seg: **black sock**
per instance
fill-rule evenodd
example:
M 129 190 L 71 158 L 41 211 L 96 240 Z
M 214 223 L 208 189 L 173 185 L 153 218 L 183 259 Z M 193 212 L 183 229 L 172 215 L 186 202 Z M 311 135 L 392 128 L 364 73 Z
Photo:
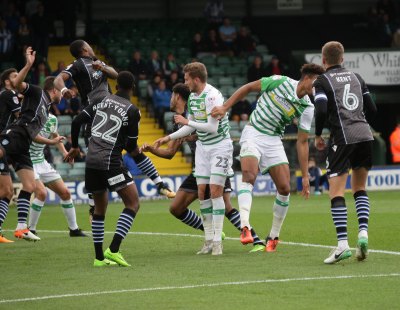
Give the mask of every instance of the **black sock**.
M 4 198 L 0 200 L 0 229 L 1 231 L 1 226 L 3 223 L 7 215 L 8 211 L 9 208 L 8 208 L 10 201 L 8 198 Z
M 370 208 L 369 199 L 366 191 L 357 191 L 354 195 L 356 211 L 359 225 L 359 231 L 363 230 L 368 231 L 368 227 Z
M 93 216 L 92 223 L 92 233 L 95 251 L 96 257 L 96 259 L 100 260 L 104 260 L 103 246 L 104 236 L 104 224 L 105 216 L 103 215 L 98 215 L 94 214 Z
M 193 211 L 189 209 L 186 209 L 182 215 L 176 218 L 180 219 L 184 224 L 185 224 L 195 229 L 198 229 L 204 231 L 203 223 L 201 217 L 200 217 Z
M 17 203 L 18 223 L 25 223 L 26 225 L 30 206 L 30 200 L 32 193 L 26 192 L 28 191 L 21 190 L 18 196 L 17 201 Z
M 115 234 L 109 248 L 112 253 L 117 253 L 119 250 L 120 245 L 123 239 L 125 238 L 129 231 L 133 223 L 136 214 L 133 210 L 126 208 L 124 208 L 118 220 Z

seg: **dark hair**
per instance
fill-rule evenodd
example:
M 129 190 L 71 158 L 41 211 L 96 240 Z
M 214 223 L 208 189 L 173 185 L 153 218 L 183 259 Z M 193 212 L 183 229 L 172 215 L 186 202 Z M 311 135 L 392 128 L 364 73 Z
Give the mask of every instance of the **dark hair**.
M 11 73 L 16 72 L 18 71 L 14 68 L 10 68 L 5 70 L 1 73 L 0 80 L 0 86 L 4 86 L 5 85 L 5 81 L 8 80 L 9 80 L 10 76 Z
M 83 40 L 74 40 L 70 45 L 70 51 L 71 55 L 75 58 L 79 58 L 81 55 L 83 47 L 85 43 L 85 41 Z
M 315 64 L 311 63 L 309 64 L 305 64 L 301 67 L 300 71 L 301 71 L 302 78 L 306 75 L 320 75 L 324 73 L 325 71 L 325 70 L 322 66 Z
M 120 71 L 117 78 L 117 83 L 118 89 L 127 91 L 132 90 L 134 89 L 135 85 L 135 79 L 132 73 L 128 71 Z
M 43 88 L 45 91 L 49 91 L 54 89 L 55 88 L 54 83 L 55 77 L 51 76 L 47 76 L 49 77 L 45 77 L 47 78 L 45 79 Z
M 178 94 L 183 98 L 183 100 L 187 102 L 190 94 L 190 91 L 188 86 L 182 83 L 178 83 L 173 87 L 172 91 L 173 93 Z

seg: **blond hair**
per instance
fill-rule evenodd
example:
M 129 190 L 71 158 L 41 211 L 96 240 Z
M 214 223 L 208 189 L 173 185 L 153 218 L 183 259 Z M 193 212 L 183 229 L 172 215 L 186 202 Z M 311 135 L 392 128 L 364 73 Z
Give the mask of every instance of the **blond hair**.
M 330 41 L 325 44 L 322 48 L 322 56 L 324 57 L 328 65 L 336 65 L 341 64 L 343 57 L 344 52 L 344 48 L 342 44 L 340 42 L 334 41 Z
M 192 63 L 186 64 L 183 69 L 184 73 L 188 73 L 191 78 L 199 78 L 201 82 L 205 83 L 207 80 L 207 71 L 205 65 L 199 62 L 194 62 Z

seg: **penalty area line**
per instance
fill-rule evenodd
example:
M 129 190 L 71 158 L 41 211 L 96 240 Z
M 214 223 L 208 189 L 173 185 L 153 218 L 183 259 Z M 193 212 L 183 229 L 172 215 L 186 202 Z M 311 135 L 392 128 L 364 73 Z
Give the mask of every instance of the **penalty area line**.
M 209 283 L 178 286 L 164 286 L 160 287 L 138 288 L 115 290 L 93 292 L 75 293 L 43 296 L 23 298 L 13 299 L 4 299 L 0 300 L 0 304 L 12 303 L 27 302 L 46 300 L 67 298 L 114 294 L 128 293 L 149 292 L 159 291 L 176 290 L 200 288 L 206 288 L 224 286 L 231 286 L 255 284 L 281 283 L 311 281 L 334 280 L 359 279 L 372 278 L 395 277 L 399 277 L 400 273 L 390 273 L 388 274 L 356 275 L 338 276 L 311 277 L 295 278 L 273 279 L 254 280 L 248 281 L 226 282 Z

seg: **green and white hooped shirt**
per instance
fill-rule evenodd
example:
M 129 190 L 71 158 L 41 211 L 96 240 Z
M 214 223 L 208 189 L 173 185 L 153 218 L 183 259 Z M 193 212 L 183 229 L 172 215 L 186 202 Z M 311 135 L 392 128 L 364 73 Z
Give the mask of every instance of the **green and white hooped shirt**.
M 38 134 L 45 138 L 50 138 L 52 134 L 57 132 L 58 125 L 58 121 L 55 115 L 49 114 L 47 121 L 42 129 Z M 44 156 L 44 152 L 45 144 L 35 143 L 37 142 L 32 142 L 32 143 L 29 150 L 31 159 L 33 164 L 36 164 L 41 163 L 45 160 Z
M 201 94 L 191 93 L 189 97 L 188 104 L 188 111 L 190 118 L 199 123 L 208 123 L 208 117 L 214 107 L 222 106 L 224 102 L 224 98 L 220 91 L 214 87 L 207 83 L 206 86 Z M 217 133 L 213 133 L 213 134 L 196 130 L 198 136 L 198 140 L 204 145 L 212 145 L 217 143 L 223 140 L 223 139 L 230 138 L 229 132 L 230 128 L 229 123 L 228 114 L 225 114 L 219 121 L 218 129 Z
M 295 117 L 299 120 L 298 129 L 309 133 L 314 113 L 314 107 L 307 95 L 300 99 L 297 96 L 296 89 L 299 82 L 285 76 L 275 75 L 270 77 L 265 77 L 261 79 L 261 95 L 257 102 L 257 105 L 250 117 L 250 123 L 254 128 L 262 133 L 272 136 L 282 136 L 286 126 L 290 124 Z

